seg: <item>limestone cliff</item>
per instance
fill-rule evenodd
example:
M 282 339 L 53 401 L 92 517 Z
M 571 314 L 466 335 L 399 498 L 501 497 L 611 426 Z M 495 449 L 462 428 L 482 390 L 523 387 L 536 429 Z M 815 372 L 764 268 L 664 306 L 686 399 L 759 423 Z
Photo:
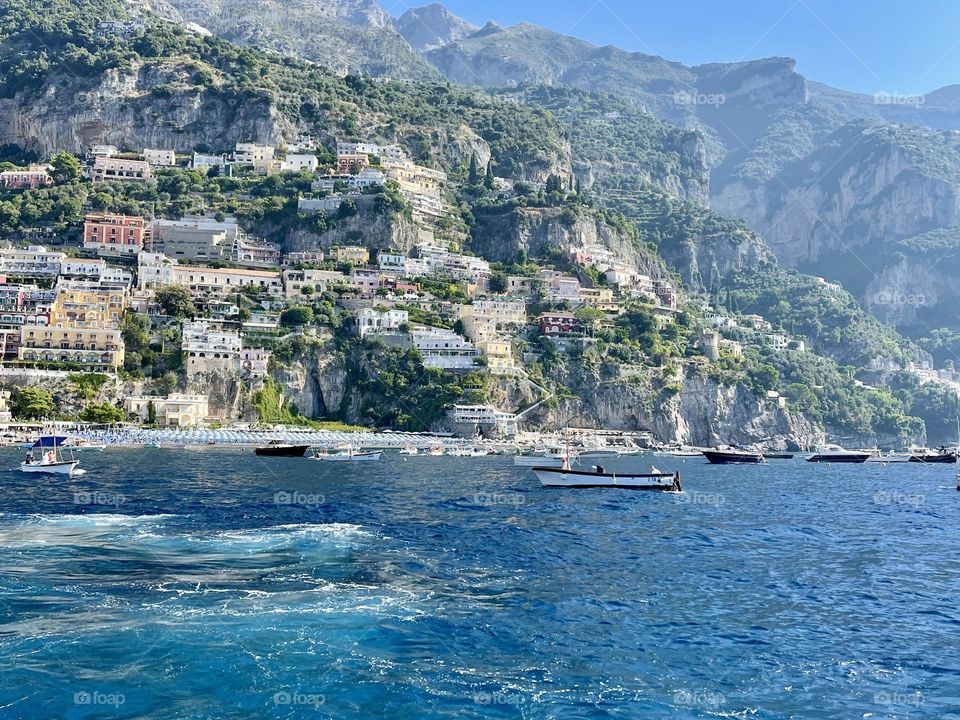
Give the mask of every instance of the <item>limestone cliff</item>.
M 218 148 L 232 147 L 238 140 L 277 144 L 284 135 L 291 136 L 293 129 L 271 105 L 258 99 L 241 101 L 214 88 L 205 89 L 193 84 L 194 68 L 188 64 L 171 61 L 156 63 L 135 63 L 128 69 L 113 69 L 91 80 L 62 75 L 52 79 L 36 92 L 19 94 L 13 98 L 0 100 L 0 144 L 17 144 L 42 156 L 61 150 L 83 153 L 93 144 L 111 144 L 123 148 L 163 147 L 189 153 L 195 146 L 211 143 Z
M 567 424 L 612 429 L 649 431 L 660 442 L 676 442 L 702 446 L 724 444 L 765 442 L 781 447 L 806 447 L 824 442 L 823 431 L 808 419 L 779 407 L 776 403 L 760 399 L 744 385 L 724 386 L 689 370 L 668 387 L 658 388 L 648 374 L 633 374 L 620 368 L 605 366 L 594 369 L 572 366 L 563 380 L 567 387 L 575 388 L 578 398 L 561 401 L 555 408 L 546 405 L 531 414 L 530 422 L 544 428 L 557 429 Z M 682 386 L 678 393 L 675 384 Z
M 478 210 L 471 240 L 471 250 L 493 261 L 514 262 L 521 251 L 530 257 L 544 257 L 552 251 L 594 247 L 606 248 L 621 261 L 654 278 L 665 277 L 669 272 L 662 260 L 653 252 L 637 244 L 621 229 L 610 226 L 599 217 L 591 213 L 571 214 L 556 208 L 517 208 L 508 212 Z

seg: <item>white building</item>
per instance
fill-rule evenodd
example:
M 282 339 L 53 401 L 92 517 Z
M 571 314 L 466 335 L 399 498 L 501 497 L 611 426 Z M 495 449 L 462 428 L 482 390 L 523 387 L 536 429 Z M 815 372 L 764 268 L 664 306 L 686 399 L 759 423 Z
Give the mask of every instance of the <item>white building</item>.
M 402 148 L 398 145 L 380 145 L 375 143 L 361 142 L 337 142 L 337 155 L 351 155 L 364 154 L 389 158 L 397 160 L 401 160 L 406 158 L 406 154 Z
M 515 435 L 517 430 L 517 416 L 511 413 L 502 412 L 489 405 L 454 405 L 447 415 L 453 423 L 464 425 L 485 426 L 499 433 L 509 436 Z
M 172 167 L 177 165 L 176 152 L 172 149 L 153 149 L 145 148 L 142 154 L 143 160 L 151 165 L 155 166 Z
M 423 362 L 425 366 L 446 370 L 461 371 L 471 370 L 476 367 L 476 361 L 480 354 L 479 349 L 456 333 L 450 330 L 424 326 L 418 326 L 411 331 L 411 338 L 413 346 L 423 355 Z
M 25 249 L 11 248 L 0 251 L 0 269 L 4 274 L 17 277 L 55 277 L 60 273 L 61 263 L 68 257 L 62 252 L 48 251 L 45 246 L 33 245 Z
M 386 181 L 386 177 L 383 172 L 369 168 L 365 168 L 355 175 L 347 174 L 331 174 L 323 176 L 312 182 L 311 189 L 316 192 L 331 192 L 335 190 L 338 183 L 342 183 L 347 189 L 362 189 L 367 187 L 382 186 Z
M 322 270 L 309 268 L 297 269 L 289 268 L 282 271 L 283 286 L 286 298 L 295 298 L 303 296 L 303 287 L 311 287 L 316 294 L 323 293 L 328 287 L 348 284 L 348 279 L 344 274 L 338 271 Z
M 224 371 L 233 371 L 239 368 L 242 343 L 238 332 L 215 328 L 207 321 L 200 320 L 189 322 L 184 322 L 182 328 L 182 347 L 186 360 L 186 368 L 188 378 L 196 374 L 219 370 Z
M 192 169 L 199 170 L 205 170 L 214 167 L 225 166 L 227 162 L 225 155 L 211 155 L 194 152 L 191 164 Z
M 238 164 L 251 165 L 258 171 L 268 171 L 273 163 L 275 155 L 275 148 L 267 145 L 261 145 L 254 143 L 237 143 L 233 155 L 234 162 Z
M 346 196 L 339 193 L 319 198 L 304 198 L 302 197 L 298 199 L 298 210 L 309 212 L 323 211 L 328 213 L 337 211 Z
M 372 333 L 397 332 L 401 326 L 409 322 L 409 311 L 392 309 L 380 311 L 370 308 L 364 308 L 359 311 L 357 318 L 357 331 L 361 338 Z
M 156 424 L 165 427 L 188 427 L 201 425 L 209 413 L 208 398 L 204 395 L 195 395 L 175 393 L 164 397 L 129 397 L 124 400 L 124 407 L 127 414 L 135 416 L 142 422 L 146 422 L 150 414 L 150 407 L 153 406 Z
M 155 290 L 159 288 L 174 284 L 174 269 L 176 262 L 168 258 L 162 253 L 153 253 L 144 251 L 138 254 L 137 286 L 140 291 Z
M 299 172 L 316 172 L 319 165 L 318 158 L 312 154 L 288 154 L 286 158 L 282 161 L 281 169 L 284 171 Z

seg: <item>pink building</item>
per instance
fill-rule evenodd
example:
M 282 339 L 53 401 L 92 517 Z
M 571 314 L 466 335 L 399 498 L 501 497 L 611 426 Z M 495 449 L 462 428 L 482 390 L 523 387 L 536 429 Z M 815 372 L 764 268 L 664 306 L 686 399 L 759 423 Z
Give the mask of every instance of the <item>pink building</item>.
M 110 213 L 99 213 L 86 215 L 84 226 L 84 248 L 108 255 L 134 255 L 142 250 L 147 233 L 145 220 L 141 217 Z
M 356 269 L 351 276 L 351 281 L 352 285 L 360 290 L 362 295 L 366 297 L 372 296 L 379 287 L 379 273 L 375 270 Z
M 9 189 L 34 189 L 47 186 L 52 185 L 53 181 L 45 166 L 31 166 L 25 170 L 13 170 L 0 173 L 0 184 Z

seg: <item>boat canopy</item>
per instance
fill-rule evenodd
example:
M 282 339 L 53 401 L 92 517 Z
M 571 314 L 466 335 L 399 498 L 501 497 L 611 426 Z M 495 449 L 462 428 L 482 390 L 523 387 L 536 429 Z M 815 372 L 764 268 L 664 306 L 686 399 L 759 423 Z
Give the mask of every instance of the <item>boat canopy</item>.
M 45 448 L 60 447 L 66 445 L 70 440 L 70 438 L 63 436 L 40 436 L 35 442 L 32 447 L 35 448 Z

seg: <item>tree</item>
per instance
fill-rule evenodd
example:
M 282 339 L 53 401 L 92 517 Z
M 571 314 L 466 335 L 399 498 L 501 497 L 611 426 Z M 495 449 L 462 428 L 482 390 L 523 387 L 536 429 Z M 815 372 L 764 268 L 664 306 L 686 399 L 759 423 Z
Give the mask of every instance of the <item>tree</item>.
M 197 313 L 192 300 L 192 295 L 188 287 L 177 285 L 171 285 L 157 290 L 155 297 L 163 312 L 167 315 L 180 319 L 191 317 Z
M 147 424 L 151 425 L 155 425 L 156 423 L 157 416 L 155 403 L 151 400 L 152 401 L 148 401 L 147 408 L 147 416 L 146 420 Z
M 32 387 L 25 387 L 14 392 L 11 399 L 11 411 L 14 416 L 21 419 L 39 419 L 52 417 L 54 409 L 54 400 L 51 394 L 38 388 Z
M 492 162 L 488 162 L 484 179 L 484 187 L 488 190 L 493 190 L 495 186 L 494 177 L 492 169 Z
M 764 393 L 777 388 L 780 382 L 780 375 L 776 368 L 768 364 L 764 364 L 749 373 L 752 382 L 755 390 L 759 393 Z
M 479 174 L 477 158 L 475 154 L 472 154 L 471 157 L 468 176 L 468 185 L 475 186 L 479 184 Z
M 149 317 L 133 312 L 129 311 L 125 313 L 121 322 L 121 333 L 124 341 L 125 349 L 130 352 L 138 352 L 150 345 L 150 336 L 149 332 L 151 324 Z
M 312 296 L 316 291 L 313 285 L 303 285 L 300 290 L 301 294 L 306 297 Z
M 59 183 L 67 182 L 78 179 L 81 173 L 81 168 L 80 161 L 73 154 L 66 152 L 57 152 L 52 157 L 50 163 L 53 169 L 52 174 L 53 179 Z
M 281 324 L 288 327 L 308 325 L 313 319 L 314 315 L 312 308 L 308 306 L 291 306 L 282 312 L 280 318 Z
M 503 271 L 496 271 L 491 274 L 488 282 L 488 286 L 491 293 L 501 294 L 507 292 L 509 287 L 508 276 Z
M 110 424 L 124 421 L 124 414 L 122 409 L 114 405 L 107 403 L 93 403 L 84 408 L 80 416 L 83 421 L 99 424 Z
M 560 177 L 554 173 L 548 176 L 545 187 L 545 191 L 548 195 L 553 192 L 562 192 L 562 182 Z

